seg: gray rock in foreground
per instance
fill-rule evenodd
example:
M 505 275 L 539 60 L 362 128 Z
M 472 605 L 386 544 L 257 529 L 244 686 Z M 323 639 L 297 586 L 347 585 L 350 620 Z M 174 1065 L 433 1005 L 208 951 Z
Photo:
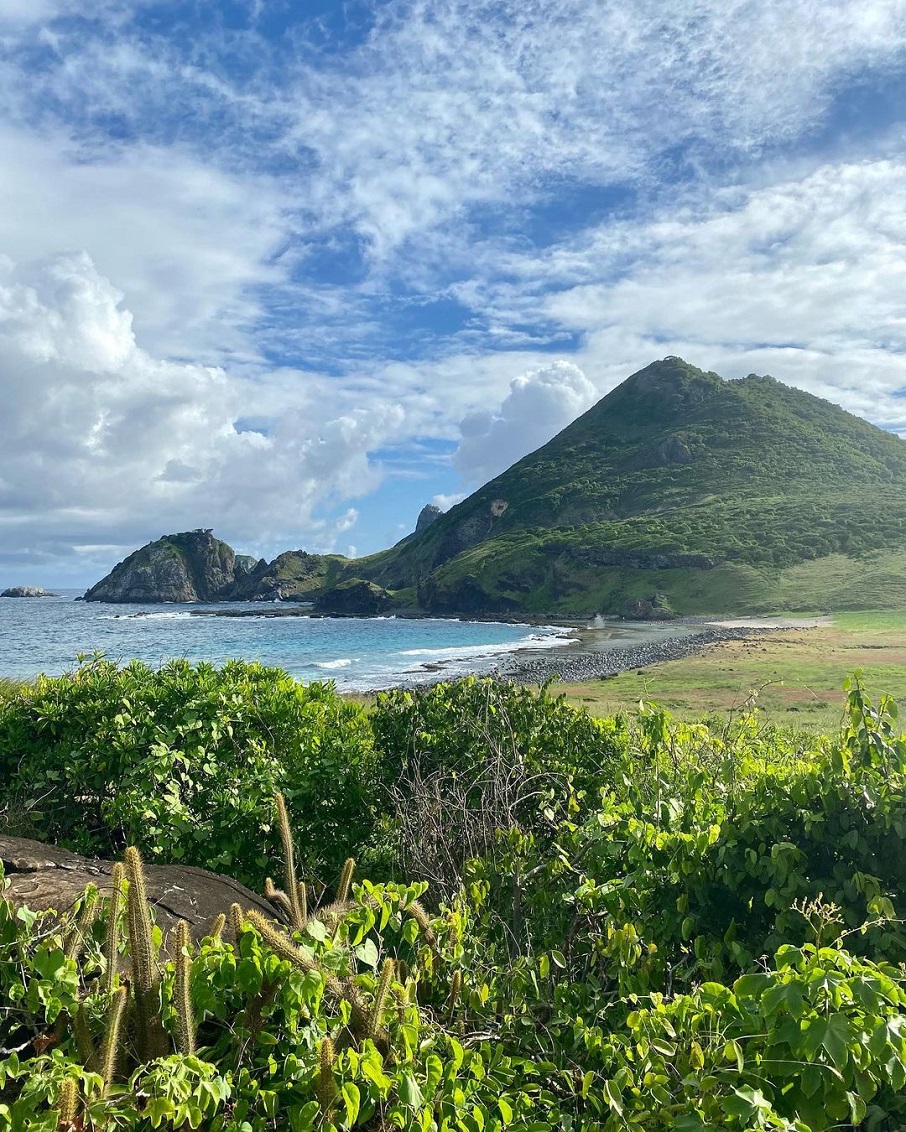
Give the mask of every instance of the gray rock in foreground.
M 33 911 L 55 910 L 62 913 L 70 909 L 89 883 L 95 884 L 103 897 L 110 894 L 113 861 L 85 858 L 61 848 L 34 840 L 0 835 L 0 860 L 9 885 L 2 895 L 16 906 L 26 906 Z M 164 932 L 174 929 L 180 919 L 186 919 L 196 939 L 205 934 L 219 913 L 228 914 L 232 903 L 237 902 L 245 909 L 253 908 L 270 918 L 275 918 L 274 909 L 264 899 L 231 878 L 189 866 L 145 865 L 148 897 L 154 907 L 157 922 Z

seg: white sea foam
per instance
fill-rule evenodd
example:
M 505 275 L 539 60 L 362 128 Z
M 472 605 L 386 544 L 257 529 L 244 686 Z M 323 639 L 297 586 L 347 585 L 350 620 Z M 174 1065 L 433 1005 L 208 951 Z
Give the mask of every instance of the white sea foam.
M 435 648 L 422 648 L 402 650 L 397 654 L 401 656 L 429 658 L 438 661 L 462 659 L 484 658 L 527 649 L 543 649 L 559 647 L 574 643 L 574 638 L 553 632 L 549 634 L 532 634 L 511 642 L 506 642 Z
M 315 662 L 315 667 L 323 669 L 334 670 L 344 668 L 350 666 L 353 662 L 353 658 L 337 658 L 339 659 L 321 662 Z
M 189 618 L 193 615 L 186 611 L 158 611 L 153 612 L 124 613 L 112 614 L 104 614 L 96 616 L 94 620 L 168 620 Z

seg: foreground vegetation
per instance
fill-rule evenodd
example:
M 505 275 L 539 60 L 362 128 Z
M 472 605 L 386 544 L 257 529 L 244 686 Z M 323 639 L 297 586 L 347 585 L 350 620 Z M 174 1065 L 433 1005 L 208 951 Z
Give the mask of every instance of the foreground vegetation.
M 141 857 L 129 848 L 110 899 L 88 891 L 72 914 L 36 916 L 0 901 L 0 1128 L 421 1129 L 453 1130 L 658 1129 L 894 1130 L 906 1120 L 906 743 L 898 734 L 894 701 L 870 702 L 858 676 L 849 688 L 843 729 L 831 736 L 794 741 L 749 712 L 721 726 L 678 722 L 650 704 L 631 717 L 595 719 L 549 694 L 478 680 L 380 696 L 368 714 L 319 685 L 301 689 L 278 672 L 236 662 L 221 670 L 178 662 L 158 671 L 95 660 L 72 675 L 14 691 L 0 703 L 0 807 L 9 819 L 87 851 L 140 843 L 143 857 L 228 867 L 270 895 L 275 924 L 237 906 L 201 940 L 154 930 L 143 894 Z M 283 876 L 279 893 L 266 876 Z

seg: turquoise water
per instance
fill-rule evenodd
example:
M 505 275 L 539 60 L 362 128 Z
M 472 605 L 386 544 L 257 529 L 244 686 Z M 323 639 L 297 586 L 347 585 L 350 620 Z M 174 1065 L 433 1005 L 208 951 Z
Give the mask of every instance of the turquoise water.
M 77 654 L 99 651 L 120 663 L 136 658 L 155 665 L 177 656 L 220 663 L 237 657 L 276 666 L 305 681 L 332 679 L 341 690 L 368 690 L 400 683 L 420 683 L 455 675 L 491 671 L 504 655 L 518 649 L 556 647 L 568 641 L 564 630 L 548 627 L 439 619 L 269 617 L 260 615 L 272 606 L 237 604 L 212 606 L 158 605 L 113 605 L 73 601 L 79 591 L 60 591 L 60 597 L 35 599 L 0 598 L 0 676 L 29 678 L 40 672 L 58 674 L 75 667 Z M 252 610 L 254 617 L 197 616 L 193 610 Z

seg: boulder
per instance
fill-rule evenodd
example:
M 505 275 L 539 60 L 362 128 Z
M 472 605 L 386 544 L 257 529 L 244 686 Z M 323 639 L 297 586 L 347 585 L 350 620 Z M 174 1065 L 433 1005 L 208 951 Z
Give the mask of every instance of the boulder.
M 63 849 L 34 840 L 0 835 L 0 860 L 9 884 L 2 894 L 16 906 L 26 906 L 34 911 L 54 910 L 64 912 L 70 909 L 89 883 L 96 884 L 102 896 L 109 894 L 113 861 L 86 858 Z M 195 938 L 204 936 L 220 913 L 228 914 L 232 903 L 238 902 L 244 910 L 255 909 L 272 918 L 276 918 L 273 907 L 261 897 L 234 880 L 196 867 L 177 865 L 149 865 L 145 867 L 148 894 L 158 924 L 165 933 L 174 928 L 180 919 L 186 919 Z

